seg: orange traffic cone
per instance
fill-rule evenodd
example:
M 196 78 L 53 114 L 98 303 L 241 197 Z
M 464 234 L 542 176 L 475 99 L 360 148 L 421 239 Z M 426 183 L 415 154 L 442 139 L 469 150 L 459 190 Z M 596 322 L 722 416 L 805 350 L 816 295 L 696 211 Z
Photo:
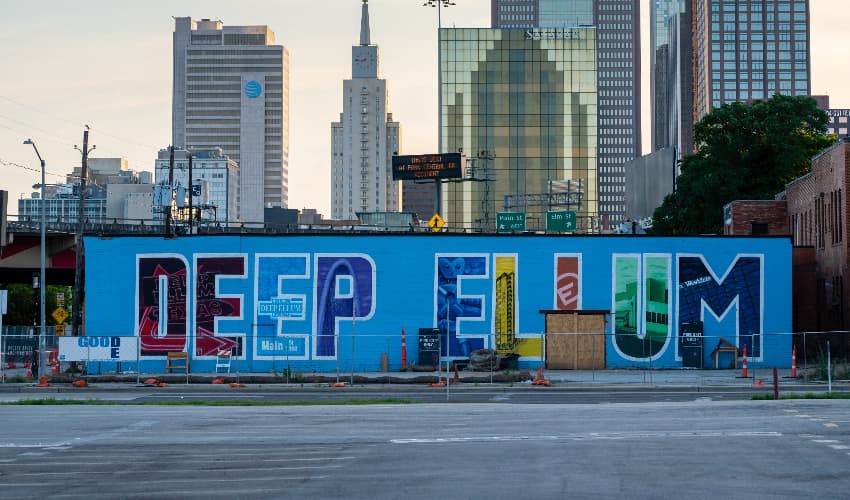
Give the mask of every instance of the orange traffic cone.
M 747 350 L 746 343 L 743 347 L 742 360 L 742 369 L 741 376 L 742 378 L 746 378 L 748 377 L 747 368 Z
M 401 334 L 401 369 L 403 372 L 406 368 L 407 360 L 406 346 L 405 333 L 404 327 L 402 327 Z
M 531 383 L 534 385 L 539 385 L 550 386 L 551 384 L 552 383 L 544 378 L 542 368 L 542 363 L 538 368 L 537 375 L 533 382 Z
M 791 371 L 790 376 L 795 379 L 797 378 L 796 357 L 796 347 L 795 345 L 792 349 L 791 367 Z
M 39 377 L 39 381 L 38 384 L 35 384 L 35 387 L 50 387 L 50 385 L 47 381 L 47 377 L 43 375 Z

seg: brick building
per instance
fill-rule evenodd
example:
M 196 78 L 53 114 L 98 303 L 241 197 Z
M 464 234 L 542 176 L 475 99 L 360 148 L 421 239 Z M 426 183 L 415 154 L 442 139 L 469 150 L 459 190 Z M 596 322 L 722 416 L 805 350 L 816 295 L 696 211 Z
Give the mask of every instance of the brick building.
M 783 200 L 736 200 L 724 206 L 724 235 L 784 235 L 789 234 L 787 203 Z
M 815 248 L 816 274 L 816 298 L 818 330 L 846 330 L 849 326 L 846 321 L 850 318 L 850 308 L 845 300 L 845 278 L 848 273 L 848 259 L 849 255 L 846 234 L 847 191 L 850 154 L 850 142 L 842 140 L 812 159 L 812 172 L 786 185 L 785 193 L 791 235 L 795 246 L 810 246 Z
M 787 184 L 784 192 L 778 194 L 775 200 L 749 200 L 735 201 L 724 207 L 724 235 L 790 235 L 794 246 L 793 265 L 794 331 L 846 331 L 850 329 L 850 304 L 845 300 L 850 254 L 846 237 L 847 228 L 847 192 L 850 156 L 850 141 L 842 140 L 813 158 L 811 172 Z M 848 339 L 843 337 L 832 345 L 846 344 Z

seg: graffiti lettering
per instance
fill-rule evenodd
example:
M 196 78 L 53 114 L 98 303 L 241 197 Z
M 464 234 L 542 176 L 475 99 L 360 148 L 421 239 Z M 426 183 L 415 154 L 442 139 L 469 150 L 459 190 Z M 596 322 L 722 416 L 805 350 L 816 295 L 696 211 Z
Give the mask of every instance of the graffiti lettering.
M 300 324 L 306 318 L 308 307 L 307 294 L 287 293 L 301 282 L 300 289 L 307 289 L 313 285 L 307 281 L 310 277 L 309 254 L 263 254 L 256 257 L 256 271 L 257 307 L 255 313 L 255 356 L 261 359 L 271 359 L 284 356 L 297 359 L 307 359 L 308 346 L 307 342 L 310 336 L 309 325 Z
M 218 330 L 218 322 L 224 319 L 241 319 L 242 294 L 226 295 L 219 290 L 219 280 L 226 279 L 245 278 L 245 256 L 217 256 L 196 256 L 195 317 L 195 356 L 215 356 L 219 351 L 230 350 L 236 355 L 240 355 L 238 337 L 222 335 Z
M 149 256 L 139 255 L 137 259 L 136 273 L 136 315 L 135 322 L 140 340 L 142 355 L 162 355 L 170 351 L 181 351 L 185 349 L 188 335 L 188 323 L 186 317 L 187 301 L 187 285 L 188 263 L 182 256 L 161 255 Z
M 555 309 L 560 310 L 575 310 L 581 308 L 580 299 L 580 256 L 576 255 L 567 256 L 565 255 L 555 255 L 555 271 L 556 275 L 555 294 Z
M 734 321 L 736 330 L 728 335 L 737 337 L 736 345 L 740 348 L 746 344 L 749 356 L 757 358 L 761 356 L 762 348 L 762 256 L 737 256 L 723 276 L 718 278 L 703 256 L 678 256 L 679 277 L 678 318 L 679 323 L 703 321 L 706 328 L 710 328 L 710 323 L 706 321 L 704 313 L 707 308 L 719 322 L 733 309 L 736 316 Z
M 451 255 L 449 256 L 436 256 L 436 301 L 435 322 L 441 334 L 441 355 L 457 357 L 468 356 L 469 352 L 484 347 L 484 340 L 481 336 L 473 337 L 458 335 L 458 321 L 462 319 L 476 319 L 483 320 L 484 296 L 466 296 L 461 291 L 463 280 L 488 278 L 488 256 L 462 255 Z
M 337 356 L 336 338 L 339 333 L 339 320 L 369 319 L 374 312 L 375 290 L 375 265 L 371 258 L 365 255 L 324 256 L 319 255 L 315 258 L 316 272 L 315 300 L 316 308 L 316 329 L 315 356 L 330 358 Z
M 660 356 L 668 344 L 670 330 L 669 326 L 670 308 L 669 298 L 670 278 L 670 257 L 666 255 L 645 255 L 614 255 L 614 262 L 614 346 L 623 358 L 635 361 L 650 361 Z

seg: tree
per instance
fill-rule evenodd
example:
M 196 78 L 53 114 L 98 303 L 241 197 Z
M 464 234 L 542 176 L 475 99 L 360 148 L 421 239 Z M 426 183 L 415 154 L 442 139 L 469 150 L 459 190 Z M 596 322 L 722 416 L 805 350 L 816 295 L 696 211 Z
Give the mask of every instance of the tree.
M 3 326 L 30 326 L 40 321 L 40 311 L 36 309 L 36 298 L 37 290 L 28 284 L 0 284 L 0 289 L 8 290 L 7 305 L 7 313 L 4 317 Z M 64 293 L 67 298 L 70 294 L 71 288 L 66 286 L 48 285 L 45 293 L 46 305 L 46 326 L 54 326 L 56 322 L 51 315 L 58 305 L 56 298 L 58 292 Z
M 774 199 L 775 195 L 785 189 L 786 184 L 810 171 L 811 157 L 836 142 L 835 135 L 826 135 L 828 118 L 812 98 L 777 95 L 766 101 L 758 101 L 751 104 L 733 103 L 714 109 L 694 126 L 694 136 L 697 152 L 683 158 L 676 188 L 653 213 L 653 234 L 679 235 L 690 234 L 718 234 L 722 232 L 722 207 L 732 201 L 742 199 Z

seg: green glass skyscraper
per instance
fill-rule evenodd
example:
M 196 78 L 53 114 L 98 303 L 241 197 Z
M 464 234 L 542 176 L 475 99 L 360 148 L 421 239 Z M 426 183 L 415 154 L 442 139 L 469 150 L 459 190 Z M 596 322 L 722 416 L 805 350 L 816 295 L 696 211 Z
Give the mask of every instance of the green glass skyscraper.
M 543 229 L 547 209 L 577 211 L 580 230 L 593 230 L 587 226 L 598 222 L 596 29 L 591 27 L 578 28 L 514 29 L 441 29 L 440 34 L 442 69 L 442 142 L 444 151 L 451 152 L 462 150 L 474 163 L 466 181 L 443 184 L 443 216 L 451 227 L 493 231 L 497 212 L 526 212 L 528 229 Z M 556 206 L 551 205 L 552 199 L 566 201 Z M 567 193 L 560 197 L 548 196 L 553 193 Z

